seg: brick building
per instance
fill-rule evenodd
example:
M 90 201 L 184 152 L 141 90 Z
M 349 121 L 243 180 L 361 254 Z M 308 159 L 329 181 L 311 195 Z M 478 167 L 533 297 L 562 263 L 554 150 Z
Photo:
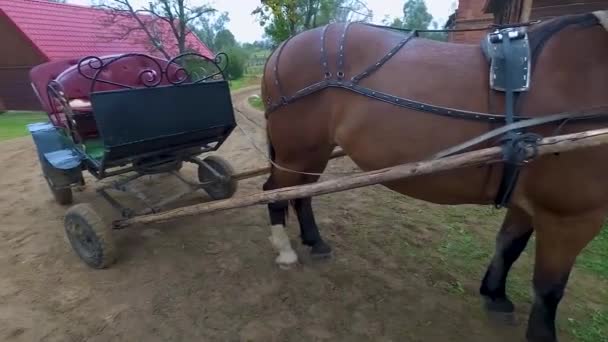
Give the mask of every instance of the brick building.
M 455 13 L 451 16 L 446 25 L 447 28 L 456 29 L 466 29 L 487 27 L 494 22 L 494 18 L 492 14 L 485 13 L 485 9 L 487 0 L 459 0 L 458 8 Z M 459 43 L 477 43 L 483 38 L 486 33 L 485 31 L 471 31 L 469 32 L 451 32 L 449 35 L 449 41 Z
M 585 13 L 608 8 L 608 0 L 484 0 L 459 0 L 459 7 L 446 24 L 446 28 L 457 29 L 482 28 L 494 23 L 499 24 L 505 24 L 547 19 L 562 15 Z M 485 36 L 486 31 L 478 31 L 474 32 L 454 32 L 449 35 L 449 41 L 459 43 L 477 43 Z

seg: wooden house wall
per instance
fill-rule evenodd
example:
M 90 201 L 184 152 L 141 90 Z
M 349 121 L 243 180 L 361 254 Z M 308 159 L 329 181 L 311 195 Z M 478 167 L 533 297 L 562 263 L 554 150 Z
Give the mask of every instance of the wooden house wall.
M 530 20 L 544 19 L 551 18 L 556 16 L 572 14 L 580 14 L 604 9 L 608 9 L 608 0 L 601 0 L 603 1 L 594 0 L 534 0 L 531 7 Z
M 522 22 L 549 19 L 557 16 L 573 14 L 580 14 L 599 10 L 608 9 L 608 0 L 513 0 L 509 1 L 504 1 L 504 6 L 494 6 L 494 8 L 501 8 L 500 10 L 494 11 L 495 21 L 500 24 Z
M 0 55 L 0 110 L 40 110 L 41 106 L 31 87 L 29 77 L 29 72 L 32 67 L 41 63 L 45 62 L 45 60 L 24 35 L 14 27 L 7 17 L 0 12 L 0 44 L 2 47 L 2 52 Z

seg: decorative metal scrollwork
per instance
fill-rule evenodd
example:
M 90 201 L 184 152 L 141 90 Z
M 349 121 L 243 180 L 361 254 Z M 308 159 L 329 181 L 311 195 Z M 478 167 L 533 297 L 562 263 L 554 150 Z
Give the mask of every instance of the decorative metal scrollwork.
M 211 80 L 224 79 L 226 78 L 224 73 L 228 64 L 228 55 L 222 52 L 218 54 L 212 59 L 196 53 L 185 53 L 175 57 L 169 61 L 165 69 L 165 74 L 168 81 L 175 85 L 184 83 L 189 80 L 189 83 L 199 83 Z M 172 66 L 176 68 L 171 71 Z
M 77 66 L 78 73 L 91 81 L 90 92 L 94 92 L 103 84 L 119 88 L 132 89 L 145 87 L 150 88 L 162 85 L 178 85 L 199 83 L 226 79 L 225 71 L 228 64 L 228 56 L 224 53 L 220 53 L 211 58 L 193 52 L 189 52 L 177 56 L 169 60 L 138 53 L 132 53 L 106 57 L 89 56 L 80 60 Z

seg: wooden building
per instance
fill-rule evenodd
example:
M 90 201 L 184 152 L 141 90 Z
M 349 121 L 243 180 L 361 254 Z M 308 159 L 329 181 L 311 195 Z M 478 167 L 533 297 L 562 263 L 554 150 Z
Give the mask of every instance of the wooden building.
M 119 25 L 107 26 L 107 12 L 96 8 L 51 2 L 44 0 L 0 0 L 0 64 L 0 112 L 6 110 L 40 110 L 40 105 L 30 84 L 29 71 L 34 66 L 49 61 L 71 58 L 77 60 L 88 55 L 105 55 L 136 52 L 158 55 L 147 37 L 142 31 L 133 31 L 126 37 L 124 26 L 136 21 L 131 17 L 124 18 Z M 168 43 L 168 53 L 173 55 L 177 54 L 177 44 L 173 43 L 176 39 L 170 33 L 168 24 L 161 20 L 158 29 L 164 42 Z M 212 52 L 192 33 L 187 38 L 188 47 L 203 55 L 212 56 Z
M 459 6 L 448 22 L 446 28 L 459 29 L 479 28 L 486 27 L 492 23 L 501 24 L 524 22 L 547 19 L 562 15 L 585 13 L 608 8 L 608 0 L 459 0 Z M 486 31 L 476 32 L 457 32 L 450 34 L 449 40 L 458 43 L 477 43 L 485 36 Z
M 487 0 L 484 10 L 485 13 L 493 13 L 495 22 L 501 24 L 523 22 L 547 19 L 562 15 L 575 14 L 579 14 L 608 9 L 608 0 Z

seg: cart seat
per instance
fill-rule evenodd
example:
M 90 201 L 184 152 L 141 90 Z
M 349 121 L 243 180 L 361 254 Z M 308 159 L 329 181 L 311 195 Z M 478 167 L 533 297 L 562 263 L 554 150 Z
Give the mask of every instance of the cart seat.
M 62 60 L 44 63 L 34 67 L 30 71 L 30 78 L 32 87 L 41 104 L 44 111 L 46 112 L 54 126 L 67 127 L 66 118 L 57 102 L 52 101 L 48 94 L 47 89 L 48 84 L 58 76 L 63 71 L 78 63 L 78 59 L 66 59 Z
M 90 101 L 82 99 L 75 99 L 69 101 L 69 104 L 72 109 L 78 111 L 87 111 L 92 112 L 92 106 Z
M 124 89 L 129 87 L 136 88 L 145 87 L 157 77 L 162 78 L 160 85 L 166 85 L 171 84 L 161 74 L 169 61 L 154 57 L 145 57 L 137 55 L 122 57 L 113 62 L 109 61 L 119 56 L 112 55 L 99 58 L 106 64 L 99 74 L 95 83 L 93 91 L 107 91 Z M 79 100 L 90 103 L 90 96 L 93 81 L 83 76 L 79 71 L 76 64 L 65 70 L 56 77 L 55 81 L 60 84 L 65 95 L 68 100 Z M 81 71 L 87 75 L 93 77 L 97 71 L 86 62 L 81 65 Z M 96 68 L 98 62 L 92 60 L 91 65 Z
M 84 61 L 78 69 L 79 59 L 71 59 L 45 63 L 32 69 L 30 75 L 34 89 L 54 126 L 67 127 L 66 117 L 60 102 L 48 94 L 48 86 L 52 83 L 54 87 L 62 92 L 69 104 L 74 114 L 73 120 L 75 132 L 83 141 L 99 137 L 99 136 L 90 100 L 90 92 L 117 90 L 128 88 L 140 88 L 148 86 L 155 81 L 157 77 L 161 79 L 160 85 L 172 84 L 162 74 L 169 61 L 158 58 L 136 55 L 124 56 L 114 61 L 112 60 L 120 55 L 106 55 L 90 63 Z M 92 80 L 82 75 L 81 72 L 92 78 L 98 73 L 96 68 L 99 64 L 99 60 L 106 65 L 99 74 L 94 85 Z M 168 72 L 173 78 L 177 78 L 177 64 Z

